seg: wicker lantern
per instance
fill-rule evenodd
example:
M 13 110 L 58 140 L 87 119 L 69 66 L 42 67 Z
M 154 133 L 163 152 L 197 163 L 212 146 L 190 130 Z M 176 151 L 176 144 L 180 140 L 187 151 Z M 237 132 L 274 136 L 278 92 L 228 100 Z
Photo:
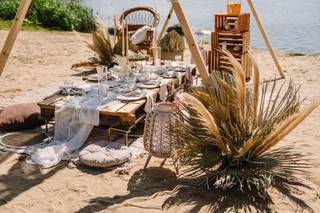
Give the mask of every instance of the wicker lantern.
M 147 115 L 145 123 L 144 136 L 144 145 L 145 149 L 149 152 L 149 155 L 144 168 L 146 168 L 151 158 L 151 157 L 164 158 L 162 165 L 163 165 L 166 159 L 172 157 L 174 149 L 175 143 L 177 142 L 177 138 L 172 128 L 177 124 L 177 113 L 176 106 L 171 103 L 159 103 L 153 107 L 152 111 Z

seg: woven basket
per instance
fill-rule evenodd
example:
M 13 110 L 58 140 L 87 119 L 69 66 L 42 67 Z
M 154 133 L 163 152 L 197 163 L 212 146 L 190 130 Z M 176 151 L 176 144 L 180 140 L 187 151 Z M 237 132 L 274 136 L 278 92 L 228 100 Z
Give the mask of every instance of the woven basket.
M 161 60 L 170 60 L 174 61 L 175 60 L 175 56 L 181 56 L 183 62 L 184 58 L 184 51 L 172 52 L 161 51 Z
M 148 151 L 151 156 L 161 158 L 171 158 L 174 150 L 174 147 L 177 141 L 177 137 L 174 132 L 173 128 L 177 123 L 177 113 L 175 105 L 168 103 L 159 103 L 153 108 L 152 112 L 147 115 L 145 123 L 144 138 L 144 148 Z

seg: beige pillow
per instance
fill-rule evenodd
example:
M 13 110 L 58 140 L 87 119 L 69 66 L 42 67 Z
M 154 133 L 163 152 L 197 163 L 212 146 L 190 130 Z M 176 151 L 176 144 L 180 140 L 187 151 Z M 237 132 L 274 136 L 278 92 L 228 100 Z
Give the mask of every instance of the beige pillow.
M 79 153 L 79 159 L 81 163 L 88 166 L 100 168 L 107 168 L 112 167 L 123 164 L 124 163 L 130 160 L 131 156 L 132 156 L 131 153 L 126 146 L 123 145 L 118 143 L 114 143 L 96 142 L 98 143 L 91 144 L 89 145 L 85 148 Z

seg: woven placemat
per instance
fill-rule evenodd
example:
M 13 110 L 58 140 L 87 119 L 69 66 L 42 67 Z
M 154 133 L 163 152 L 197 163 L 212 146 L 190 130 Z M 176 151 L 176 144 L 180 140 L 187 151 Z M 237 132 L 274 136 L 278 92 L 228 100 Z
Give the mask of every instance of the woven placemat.
M 0 137 L 0 144 L 5 147 L 12 148 L 26 148 L 26 147 L 35 145 L 40 144 L 45 142 L 49 139 L 48 135 L 44 132 L 33 130 L 35 131 L 26 131 L 20 132 L 8 133 Z

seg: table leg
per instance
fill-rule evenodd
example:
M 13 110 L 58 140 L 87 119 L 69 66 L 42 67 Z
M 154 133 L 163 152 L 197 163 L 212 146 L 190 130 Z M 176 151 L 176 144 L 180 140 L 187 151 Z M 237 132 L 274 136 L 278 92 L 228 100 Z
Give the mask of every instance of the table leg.
M 144 170 L 147 168 L 147 167 L 152 157 L 153 156 L 149 155 L 145 163 L 143 171 Z
M 163 167 L 167 159 L 168 158 L 165 158 L 160 165 L 160 167 Z

